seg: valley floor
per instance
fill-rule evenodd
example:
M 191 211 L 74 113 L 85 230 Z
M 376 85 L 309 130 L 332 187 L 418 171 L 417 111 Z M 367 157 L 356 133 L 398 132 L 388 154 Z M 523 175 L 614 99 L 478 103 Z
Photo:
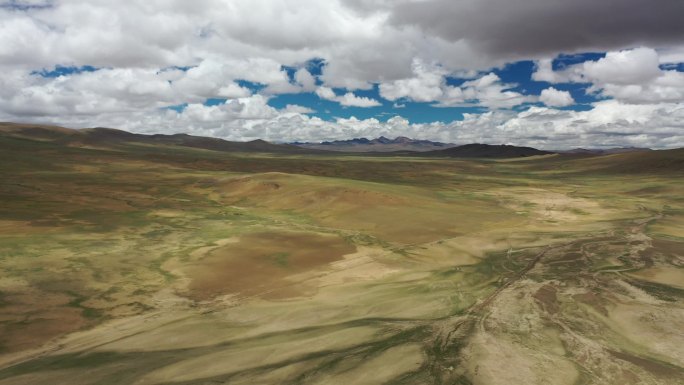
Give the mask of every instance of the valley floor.
M 132 145 L 115 148 L 68 147 L 50 142 L 2 137 L 0 166 L 0 385 L 11 384 L 684 384 L 684 175 L 677 169 L 660 172 L 618 172 L 609 162 L 620 162 L 624 155 L 568 160 L 556 155 L 517 160 L 469 160 L 249 154 L 231 155 L 211 151 Z

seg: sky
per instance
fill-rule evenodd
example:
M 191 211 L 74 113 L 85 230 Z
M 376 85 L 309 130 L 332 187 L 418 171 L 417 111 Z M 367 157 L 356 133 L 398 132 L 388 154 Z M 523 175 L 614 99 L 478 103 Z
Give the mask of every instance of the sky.
M 320 141 L 360 137 L 399 136 L 462 144 L 477 143 L 524 145 L 547 149 L 633 147 L 672 148 L 684 146 L 684 0 L 241 0 L 0 0 L 0 121 L 54 124 L 75 128 L 110 127 L 141 133 L 184 133 L 235 140 L 263 139 L 275 142 Z

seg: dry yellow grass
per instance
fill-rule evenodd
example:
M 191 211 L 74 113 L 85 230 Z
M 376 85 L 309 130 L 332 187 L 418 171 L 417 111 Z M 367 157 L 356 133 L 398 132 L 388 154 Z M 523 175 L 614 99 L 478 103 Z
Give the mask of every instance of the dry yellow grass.
M 121 144 L 107 150 L 63 146 L 44 138 L 34 141 L 0 135 L 0 169 L 5 177 L 0 187 L 0 384 L 84 384 L 329 383 L 614 384 L 680 384 L 684 382 L 682 265 L 683 184 L 674 172 L 638 178 L 614 170 L 615 157 L 566 162 L 559 155 L 535 160 L 501 161 L 231 154 L 166 146 Z

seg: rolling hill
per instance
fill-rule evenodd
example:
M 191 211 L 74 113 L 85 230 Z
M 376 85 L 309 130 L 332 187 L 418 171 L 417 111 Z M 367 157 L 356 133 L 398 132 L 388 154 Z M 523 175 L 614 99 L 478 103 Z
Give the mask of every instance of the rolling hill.
M 149 135 L 132 133 L 122 130 L 102 127 L 77 130 L 54 126 L 6 123 L 0 123 L 0 134 L 16 137 L 53 141 L 71 146 L 114 146 L 128 144 L 161 145 L 187 147 L 216 151 L 235 152 L 256 152 L 290 154 L 321 153 L 321 151 L 310 149 L 304 149 L 296 146 L 285 144 L 275 144 L 260 140 L 245 142 L 226 141 L 222 139 L 196 136 L 185 134 L 153 134 Z
M 1 124 L 0 131 L 0 383 L 4 385 L 253 384 L 512 384 L 681 384 L 684 371 L 684 253 L 684 149 L 603 155 L 563 154 L 540 155 L 537 150 L 505 146 L 472 145 L 451 149 L 450 155 L 309 153 L 263 142 L 239 143 L 180 135 L 142 135 L 107 129 L 73 130 L 48 126 Z
M 523 147 L 508 145 L 471 144 L 466 145 L 458 146 L 445 149 L 425 152 L 420 155 L 425 156 L 439 156 L 459 158 L 513 158 L 552 154 L 554 152 L 544 151 L 529 147 Z
M 101 127 L 77 130 L 54 126 L 10 123 L 0 123 L 0 134 L 23 138 L 52 141 L 71 146 L 118 146 L 126 144 L 160 145 L 186 147 L 227 152 L 259 152 L 279 154 L 302 154 L 337 155 L 365 153 L 369 156 L 403 155 L 413 156 L 467 158 L 513 158 L 548 154 L 552 153 L 531 148 L 506 145 L 470 144 L 462 146 L 400 137 L 389 139 L 383 137 L 371 140 L 365 139 L 354 139 L 346 141 L 328 142 L 330 144 L 276 144 L 261 140 L 246 142 L 229 141 L 217 138 L 202 137 L 185 134 L 153 134 L 149 135 L 132 133 L 121 130 Z

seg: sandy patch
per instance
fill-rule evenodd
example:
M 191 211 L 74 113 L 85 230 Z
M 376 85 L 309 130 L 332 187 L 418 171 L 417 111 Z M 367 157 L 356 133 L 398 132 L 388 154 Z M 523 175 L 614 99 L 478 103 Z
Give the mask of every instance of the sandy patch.
M 627 274 L 639 279 L 662 284 L 682 289 L 684 289 L 684 267 L 682 268 L 666 266 L 658 266 L 629 273 Z
M 578 378 L 579 373 L 572 362 L 560 356 L 548 353 L 542 353 L 508 341 L 505 337 L 478 333 L 473 337 L 467 352 L 467 370 L 474 385 L 501 385 L 522 384 L 557 385 L 574 384 Z
M 153 384 L 171 381 L 177 382 L 193 380 L 221 375 L 266 365 L 270 365 L 310 353 L 328 350 L 339 350 L 372 340 L 377 333 L 376 329 L 369 327 L 355 327 L 318 335 L 294 336 L 288 338 L 272 339 L 265 338 L 261 341 L 253 342 L 254 346 L 230 346 L 221 351 L 197 357 L 193 357 L 183 361 L 152 372 L 140 379 L 136 384 Z
M 12 236 L 21 235 L 23 236 L 37 234 L 53 233 L 64 229 L 60 227 L 40 226 L 36 226 L 34 221 L 0 220 L 0 234 L 7 236 Z
M 349 282 L 374 280 L 381 279 L 392 274 L 402 271 L 402 269 L 395 266 L 391 266 L 380 261 L 388 260 L 391 253 L 381 248 L 362 246 L 357 246 L 357 252 L 350 254 L 344 255 L 343 259 L 332 262 L 322 270 L 316 270 L 288 277 L 288 279 L 297 282 L 305 281 L 310 284 L 320 288 L 321 287 L 337 285 Z
M 623 337 L 640 345 L 648 351 L 659 355 L 662 360 L 683 367 L 684 363 L 684 317 L 684 309 L 666 307 L 643 304 L 618 304 L 609 310 L 609 318 Z
M 418 370 L 421 366 L 424 359 L 421 345 L 413 344 L 407 344 L 388 349 L 378 356 L 370 359 L 358 366 L 339 373 L 332 376 L 327 376 L 314 382 L 320 384 L 347 384 L 366 385 L 383 384 L 406 373 Z
M 467 239 L 471 241 L 472 237 L 458 237 L 445 240 L 438 241 L 410 248 L 406 250 L 410 254 L 412 258 L 416 258 L 423 262 L 429 262 L 441 266 L 458 266 L 474 264 L 479 262 L 478 256 L 483 256 L 487 250 L 497 248 L 492 243 L 490 248 L 487 244 L 477 242 L 478 246 L 471 248 L 464 241 Z
M 503 206 L 507 207 L 521 213 L 530 213 L 535 219 L 550 222 L 573 222 L 597 216 L 605 216 L 610 213 L 609 210 L 603 208 L 596 202 L 588 199 L 571 197 L 566 194 L 543 189 L 531 188 L 508 188 L 489 192 L 494 196 L 498 197 Z

